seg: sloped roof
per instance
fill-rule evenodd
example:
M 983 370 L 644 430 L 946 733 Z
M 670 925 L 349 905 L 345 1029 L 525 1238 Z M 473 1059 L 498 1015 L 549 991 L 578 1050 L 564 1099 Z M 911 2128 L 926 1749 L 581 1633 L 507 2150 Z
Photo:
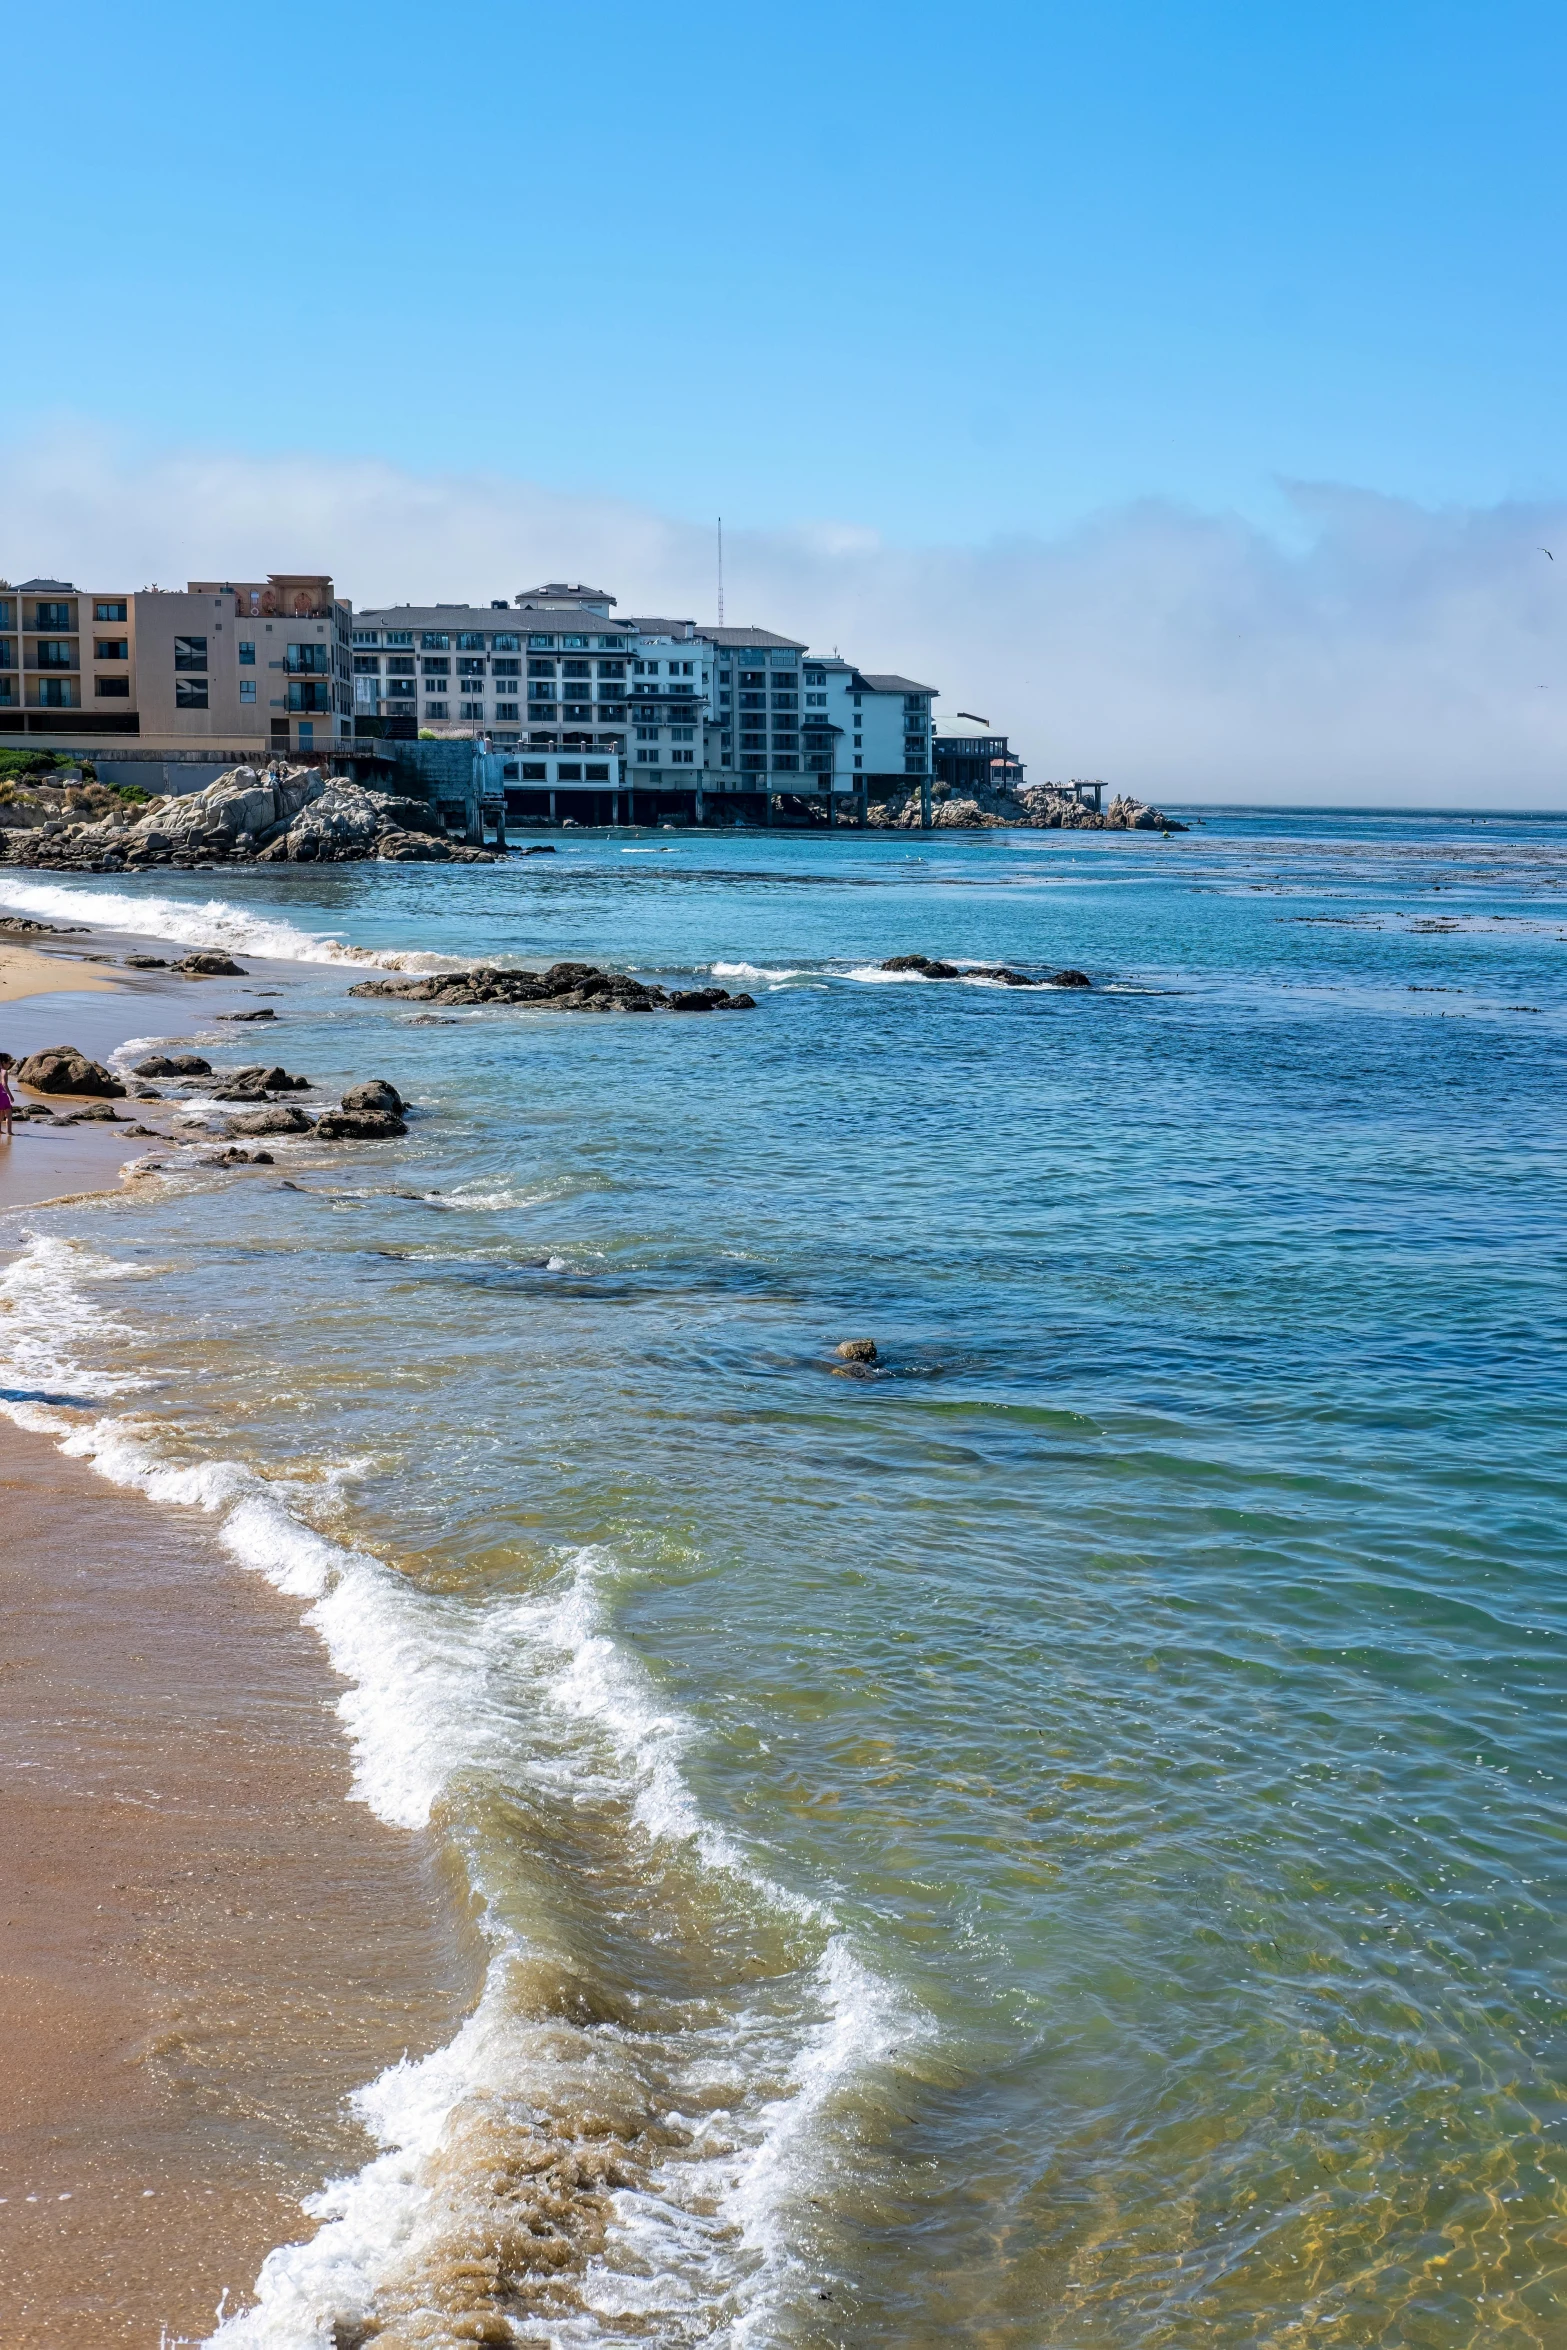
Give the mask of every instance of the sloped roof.
M 865 684 L 870 690 L 881 692 L 896 692 L 937 693 L 939 689 L 896 674 L 877 674 L 862 672 Z

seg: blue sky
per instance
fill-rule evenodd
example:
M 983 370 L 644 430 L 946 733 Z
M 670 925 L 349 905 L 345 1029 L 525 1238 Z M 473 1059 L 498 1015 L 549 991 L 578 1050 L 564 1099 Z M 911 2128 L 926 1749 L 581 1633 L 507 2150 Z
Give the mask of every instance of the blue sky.
M 1560 297 L 1567 135 L 1567 12 L 1525 0 L 1190 0 L 753 7 L 517 4 L 436 12 L 393 0 L 273 0 L 251 11 L 81 0 L 67 15 L 11 10 L 5 32 L 7 361 L 0 371 L 0 570 L 127 585 L 320 566 L 358 603 L 507 596 L 546 577 L 594 575 L 634 611 L 714 612 L 713 516 L 725 516 L 730 613 L 925 679 L 1009 729 L 1036 775 L 1095 774 L 1157 796 L 1567 807 L 1567 320 Z
M 1337 481 L 1435 504 L 1553 496 L 1561 487 L 1567 332 L 1560 296 L 1567 15 L 1525 4 L 1154 5 L 1148 0 L 747 8 L 513 5 L 455 10 L 276 0 L 254 10 L 82 2 L 67 15 L 13 9 L 7 27 L 8 303 L 14 354 L 0 390 L 0 427 L 14 440 L 61 414 L 90 419 L 135 442 L 378 456 L 410 469 L 490 470 L 766 529 L 831 518 L 919 542 L 1039 530 L 1148 494 L 1289 524 L 1279 480 Z

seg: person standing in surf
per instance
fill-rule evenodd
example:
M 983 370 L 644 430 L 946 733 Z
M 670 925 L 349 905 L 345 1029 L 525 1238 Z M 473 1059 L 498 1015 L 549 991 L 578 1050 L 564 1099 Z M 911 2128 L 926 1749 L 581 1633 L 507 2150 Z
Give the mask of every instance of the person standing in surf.
M 0 1052 L 0 1134 L 7 1142 L 13 1138 L 13 1125 L 12 1121 L 14 1102 L 10 1084 L 10 1072 L 14 1065 L 14 1058 L 10 1053 Z

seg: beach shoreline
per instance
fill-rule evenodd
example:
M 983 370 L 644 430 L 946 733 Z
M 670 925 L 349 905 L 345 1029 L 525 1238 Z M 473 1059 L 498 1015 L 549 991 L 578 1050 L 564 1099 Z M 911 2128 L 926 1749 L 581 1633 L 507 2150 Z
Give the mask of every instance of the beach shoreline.
M 0 1744 L 12 1763 L 3 1839 L 8 1896 L 0 1917 L 0 2331 L 10 2350 L 59 2350 L 68 2341 L 150 2346 L 161 2332 L 204 2338 L 225 2287 L 230 2308 L 247 2299 L 267 2250 L 312 2233 L 298 2200 L 372 2151 L 345 2101 L 388 2064 L 444 2041 L 475 1995 L 475 1968 L 425 1840 L 385 1828 L 350 1797 L 348 1752 L 333 1710 L 340 1686 L 293 1603 L 223 1553 L 203 1512 L 159 1507 L 109 1486 L 42 1437 L 5 1424 L 0 1446 L 0 1589 L 7 1632 L 0 1667 Z
M 268 2250 L 313 2232 L 299 2200 L 373 2151 L 347 2100 L 389 2064 L 445 2041 L 475 1997 L 481 1956 L 469 1944 L 428 1839 L 389 1829 L 351 1797 L 349 1750 L 334 1708 L 343 1687 L 293 1601 L 235 1562 L 202 1510 L 159 1505 L 109 1484 L 42 1434 L 0 1419 L 0 1744 L 9 1762 L 0 1929 L 0 2333 L 10 2350 L 62 2350 L 67 2341 L 131 2347 L 208 2335 L 221 2299 L 243 2306 Z M 108 936 L 94 928 L 76 951 L 0 945 L 0 1036 L 17 1056 L 64 1038 L 101 1057 L 146 1027 L 182 1028 L 216 1001 L 217 988 L 91 963 Z M 24 1121 L 0 1151 L 0 1213 L 117 1194 L 150 1143 L 105 1120 L 71 1127 Z M 24 1229 L 7 1220 L 0 1241 L 9 1255 Z

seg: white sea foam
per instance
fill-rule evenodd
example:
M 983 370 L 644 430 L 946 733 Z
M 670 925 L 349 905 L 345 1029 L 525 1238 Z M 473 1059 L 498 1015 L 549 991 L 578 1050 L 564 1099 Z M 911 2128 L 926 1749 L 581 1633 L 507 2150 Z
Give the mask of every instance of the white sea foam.
M 220 1541 L 238 1561 L 299 1600 L 348 1689 L 338 1709 L 353 1752 L 353 1793 L 393 1826 L 419 1828 L 470 1771 L 573 1802 L 589 1792 L 624 1808 L 636 1834 L 739 1882 L 774 1911 L 828 1931 L 822 1955 L 791 2003 L 697 2021 L 665 2049 L 666 2078 L 701 2117 L 636 2185 L 615 2194 L 609 2238 L 582 2278 L 583 2312 L 544 2329 L 565 2350 L 618 2340 L 633 2313 L 687 2312 L 687 2336 L 750 2346 L 771 2340 L 782 2299 L 802 2288 L 800 2242 L 811 2192 L 829 2188 L 839 2096 L 914 2028 L 821 1907 L 774 1882 L 704 1814 L 684 1768 L 698 1733 L 609 1627 L 614 1560 L 601 1549 L 578 1553 L 544 1594 L 488 1603 L 423 1591 L 373 1555 L 325 1535 L 307 1517 L 368 1464 L 342 1461 L 312 1485 L 271 1478 L 236 1460 L 176 1460 L 155 1420 L 123 1411 L 90 1417 L 43 1399 L 58 1392 L 107 1400 L 141 1383 L 112 1359 L 139 1336 L 99 1298 L 138 1273 L 76 1242 L 36 1236 L 0 1281 L 0 1405 L 16 1423 L 48 1434 L 115 1484 L 212 1514 Z M 329 2350 L 337 2323 L 368 2317 L 381 2282 L 454 2225 L 450 2192 L 440 2205 L 425 2170 L 458 2115 L 489 2098 L 538 2100 L 562 2074 L 558 2025 L 519 2008 L 506 1989 L 518 1946 L 501 1932 L 481 2003 L 446 2048 L 383 2072 L 355 2101 L 381 2152 L 305 2204 L 316 2233 L 267 2256 L 251 2309 L 222 2320 L 211 2340 L 223 2350 Z M 632 2070 L 646 2061 L 644 2036 L 626 2034 L 623 2057 Z
M 718 961 L 710 965 L 710 975 L 716 978 L 734 977 L 751 980 L 782 981 L 805 975 L 799 967 L 774 968 L 758 966 L 745 962 L 730 962 Z
M 468 959 L 425 953 L 378 951 L 352 946 L 331 933 L 308 931 L 280 917 L 241 907 L 219 897 L 200 904 L 151 894 L 145 895 L 84 882 L 78 886 L 22 881 L 8 875 L 0 880 L 0 901 L 33 914 L 78 921 L 85 918 L 112 929 L 173 941 L 191 948 L 212 949 L 282 960 L 426 972 L 466 968 Z

